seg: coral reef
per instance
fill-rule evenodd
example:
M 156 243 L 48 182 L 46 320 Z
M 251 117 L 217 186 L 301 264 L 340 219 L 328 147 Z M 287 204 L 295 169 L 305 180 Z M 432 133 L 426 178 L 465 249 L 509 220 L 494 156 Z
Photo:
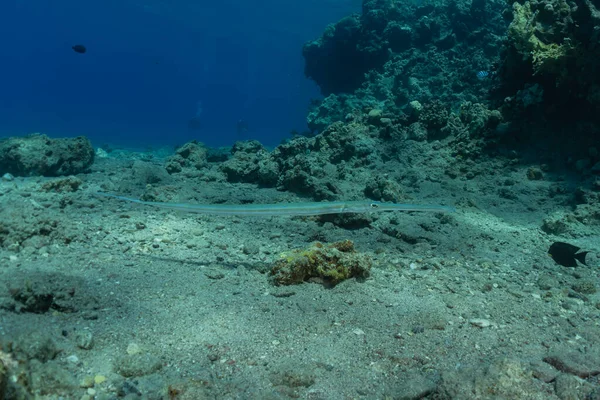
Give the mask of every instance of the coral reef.
M 507 32 L 508 39 L 504 48 L 499 75 L 501 79 L 497 94 L 499 98 L 502 112 L 506 118 L 516 122 L 512 128 L 519 137 L 554 142 L 557 147 L 581 157 L 588 147 L 596 144 L 600 138 L 600 117 L 597 112 L 600 102 L 600 78 L 597 72 L 600 67 L 600 16 L 597 1 L 577 0 L 572 3 L 562 0 L 543 1 L 533 0 L 514 2 L 512 9 L 512 21 Z
M 335 122 L 358 123 L 387 128 L 380 134 L 394 140 L 430 141 L 450 137 L 455 153 L 462 157 L 479 158 L 484 150 L 496 155 L 513 148 L 529 158 L 558 151 L 566 158 L 573 158 L 589 172 L 600 160 L 597 155 L 589 155 L 588 148 L 597 148 L 600 140 L 600 78 L 597 72 L 600 68 L 600 13 L 595 2 L 585 0 L 517 1 L 509 9 L 502 1 L 445 1 L 435 4 L 412 5 L 391 0 L 363 1 L 362 14 L 349 17 L 327 28 L 321 39 L 305 45 L 306 72 L 320 87 L 327 96 L 320 102 L 313 103 L 307 119 L 311 131 L 323 132 Z M 359 62 L 347 64 L 346 57 L 355 57 Z M 360 62 L 369 56 L 370 66 Z M 346 40 L 336 41 L 344 32 Z
M 408 104 L 413 101 L 424 103 L 439 101 L 449 108 L 457 108 L 461 101 L 477 102 L 482 93 L 486 93 L 492 82 L 478 80 L 476 74 L 480 69 L 489 70 L 500 61 L 497 50 L 501 45 L 501 37 L 507 25 L 500 15 L 504 4 L 498 1 L 443 1 L 435 5 L 412 5 L 406 2 L 387 0 L 364 1 L 362 16 L 353 15 L 327 28 L 321 38 L 305 45 L 306 75 L 317 83 L 326 97 L 320 104 L 314 104 L 307 118 L 309 127 L 320 131 L 329 123 L 344 120 L 348 114 L 368 108 L 375 108 L 398 115 L 409 110 Z
M 316 81 L 324 94 L 343 92 L 351 92 L 359 86 L 365 73 L 380 66 L 387 57 L 386 48 L 376 40 L 377 38 L 364 34 L 369 31 L 363 20 L 357 15 L 352 15 L 344 18 L 340 21 L 327 27 L 322 37 L 304 45 L 303 54 L 306 61 L 305 74 Z

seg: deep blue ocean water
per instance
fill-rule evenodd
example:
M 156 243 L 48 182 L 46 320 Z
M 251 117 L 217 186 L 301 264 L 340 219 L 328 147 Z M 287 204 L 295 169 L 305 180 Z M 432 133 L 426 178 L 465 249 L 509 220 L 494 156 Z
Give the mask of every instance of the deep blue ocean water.
M 319 97 L 318 88 L 303 75 L 304 62 L 301 54 L 303 42 L 318 38 L 327 24 L 360 9 L 360 0 L 194 0 L 85 0 L 2 0 L 0 4 L 0 41 L 2 45 L 2 61 L 0 65 L 0 137 L 40 132 L 53 137 L 87 136 L 96 145 L 139 147 L 176 145 L 195 139 L 212 146 L 229 145 L 239 139 L 257 139 L 268 145 L 275 145 L 290 135 L 291 130 L 305 130 L 307 109 L 311 98 Z M 83 54 L 76 53 L 71 47 L 77 44 L 85 45 L 87 51 Z M 248 130 L 240 134 L 237 123 L 243 121 Z

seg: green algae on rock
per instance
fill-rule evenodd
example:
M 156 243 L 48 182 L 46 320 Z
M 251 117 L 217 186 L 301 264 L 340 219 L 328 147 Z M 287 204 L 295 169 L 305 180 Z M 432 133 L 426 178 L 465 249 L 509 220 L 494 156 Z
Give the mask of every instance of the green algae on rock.
M 339 241 L 327 245 L 317 242 L 307 249 L 299 249 L 281 254 L 281 259 L 273 265 L 270 274 L 273 281 L 276 285 L 292 285 L 311 280 L 321 281 L 328 286 L 333 286 L 349 278 L 367 278 L 373 261 L 368 256 L 356 252 L 353 242 L 349 240 Z

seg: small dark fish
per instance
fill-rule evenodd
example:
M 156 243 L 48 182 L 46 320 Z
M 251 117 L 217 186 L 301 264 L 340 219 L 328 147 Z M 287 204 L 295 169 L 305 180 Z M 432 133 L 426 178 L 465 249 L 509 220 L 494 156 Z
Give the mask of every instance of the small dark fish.
M 72 49 L 76 52 L 82 54 L 86 52 L 87 50 L 85 46 L 80 44 L 78 44 L 73 46 L 72 45 Z
M 550 247 L 548 251 L 550 255 L 554 260 L 557 264 L 567 267 L 577 267 L 577 261 L 581 262 L 582 264 L 586 265 L 585 258 L 588 251 L 577 253 L 581 249 L 574 245 L 562 242 L 554 242 Z

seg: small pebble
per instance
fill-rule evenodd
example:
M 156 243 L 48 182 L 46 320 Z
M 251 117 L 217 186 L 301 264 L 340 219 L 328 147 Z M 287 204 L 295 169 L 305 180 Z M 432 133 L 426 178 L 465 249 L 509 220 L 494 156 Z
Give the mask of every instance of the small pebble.
M 90 376 L 85 376 L 82 380 L 80 384 L 80 387 L 85 388 L 90 388 L 94 386 L 94 377 Z
M 71 355 L 67 357 L 66 360 L 71 363 L 76 364 L 79 362 L 79 358 L 75 355 Z
M 127 346 L 126 353 L 130 355 L 138 354 L 142 351 L 141 350 L 140 346 L 136 343 L 131 343 Z
M 481 328 L 485 328 L 490 327 L 493 325 L 492 322 L 486 319 L 482 319 L 476 318 L 474 319 L 470 319 L 469 322 L 472 325 Z
M 79 348 L 88 350 L 92 348 L 93 346 L 93 336 L 91 332 L 87 331 L 78 334 L 76 340 L 77 345 Z

